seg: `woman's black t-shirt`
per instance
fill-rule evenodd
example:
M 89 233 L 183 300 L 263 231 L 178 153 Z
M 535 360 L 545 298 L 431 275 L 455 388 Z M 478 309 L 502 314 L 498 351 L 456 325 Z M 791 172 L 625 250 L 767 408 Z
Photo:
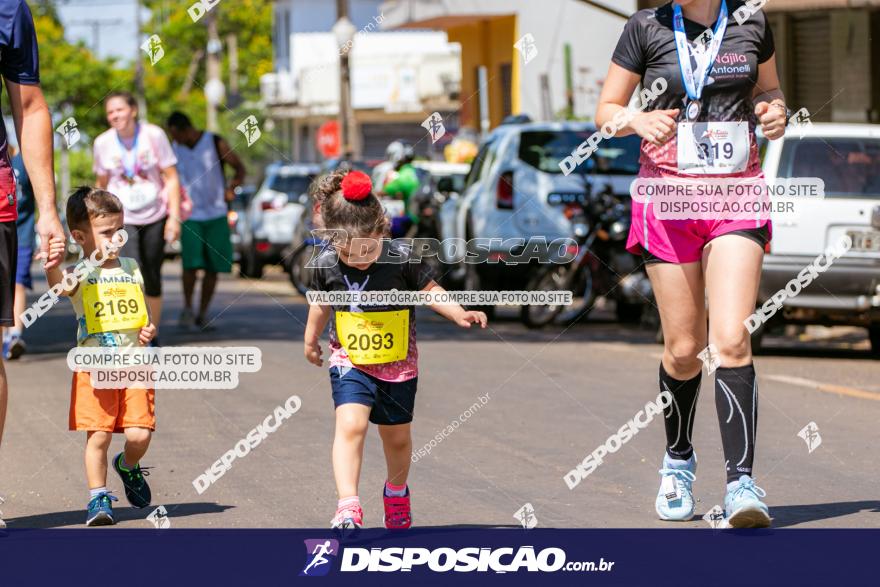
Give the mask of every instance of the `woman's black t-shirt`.
M 758 65 L 770 59 L 775 53 L 774 39 L 764 12 L 759 9 L 740 25 L 733 14 L 746 3 L 739 0 L 726 0 L 729 15 L 727 28 L 721 46 L 701 95 L 702 110 L 698 121 L 748 121 L 752 136 L 757 123 L 752 98 L 758 76 Z M 644 111 L 680 109 L 678 121 L 684 121 L 684 102 L 686 95 L 674 39 L 673 10 L 671 2 L 660 7 L 638 11 L 627 22 L 612 57 L 615 64 L 641 76 L 643 87 L 648 88 L 659 78 L 665 78 L 669 87 L 646 107 Z M 662 168 L 676 170 L 676 142 L 675 137 L 659 148 L 643 141 L 643 160 Z M 692 47 L 708 28 L 685 17 L 684 22 L 686 35 Z M 755 160 L 758 153 L 752 140 Z M 709 29 L 714 32 L 714 23 Z

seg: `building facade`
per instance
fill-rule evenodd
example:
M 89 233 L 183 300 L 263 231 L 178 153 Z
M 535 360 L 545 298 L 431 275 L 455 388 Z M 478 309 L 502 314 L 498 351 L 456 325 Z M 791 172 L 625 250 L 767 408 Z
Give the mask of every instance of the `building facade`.
M 459 45 L 448 42 L 446 34 L 441 31 L 382 32 L 383 17 L 380 0 L 349 0 L 349 16 L 357 32 L 348 47 L 340 48 L 331 30 L 337 19 L 335 2 L 327 0 L 279 0 L 275 3 L 273 41 L 275 71 L 260 78 L 262 100 L 287 156 L 295 161 L 316 162 L 322 159 L 317 143 L 318 131 L 323 124 L 338 117 L 340 108 L 340 55 L 344 50 L 350 58 L 352 105 L 355 115 L 360 156 L 369 159 L 382 157 L 388 144 L 393 140 L 404 139 L 414 144 L 418 154 L 427 155 L 438 154 L 449 138 L 436 144 L 427 139 L 427 130 L 420 125 L 434 112 L 442 115 L 450 138 L 456 132 L 461 78 Z
M 488 119 L 490 128 L 498 125 L 504 117 L 513 114 L 527 114 L 537 121 L 570 115 L 582 118 L 592 118 L 614 46 L 626 20 L 613 13 L 631 14 L 636 8 L 636 0 L 618 0 L 603 3 L 613 9 L 602 9 L 580 0 L 387 0 L 381 4 L 385 29 L 429 29 L 446 31 L 450 41 L 461 44 L 462 97 L 460 125 L 479 129 L 484 118 Z M 484 68 L 485 89 L 481 87 L 480 68 Z M 481 112 L 481 97 L 488 111 Z

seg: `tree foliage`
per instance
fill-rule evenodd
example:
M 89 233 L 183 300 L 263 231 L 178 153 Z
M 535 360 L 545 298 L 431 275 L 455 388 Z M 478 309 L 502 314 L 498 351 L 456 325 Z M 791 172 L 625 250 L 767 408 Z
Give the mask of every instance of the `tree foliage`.
M 204 93 L 207 76 L 206 66 L 207 24 L 210 15 L 217 19 L 218 35 L 222 44 L 221 55 L 221 79 L 226 88 L 226 102 L 218 107 L 219 131 L 249 165 L 251 179 L 255 176 L 256 162 L 274 157 L 268 133 L 264 131 L 262 139 L 248 149 L 245 138 L 236 128 L 250 114 L 255 114 L 261 124 L 264 117 L 255 109 L 260 97 L 260 76 L 272 71 L 272 0 L 221 0 L 195 23 L 187 10 L 195 1 L 144 0 L 144 5 L 151 10 L 151 16 L 143 28 L 145 36 L 156 34 L 161 39 L 165 54 L 155 65 L 145 62 L 145 92 L 151 121 L 161 125 L 175 109 L 186 113 L 197 127 L 205 128 L 207 104 Z M 235 36 L 237 43 L 239 97 L 230 93 L 230 48 L 228 42 L 230 36 Z M 190 78 L 193 65 L 195 74 Z
M 82 137 L 71 151 L 71 185 L 93 182 L 89 160 L 92 140 L 107 128 L 102 99 L 113 90 L 135 91 L 135 64 L 112 59 L 98 59 L 83 42 L 70 43 L 65 39 L 63 25 L 51 0 L 30 0 L 40 47 L 41 84 L 56 125 L 70 116 L 74 117 Z M 277 157 L 267 132 L 251 148 L 247 148 L 244 136 L 235 128 L 250 114 L 255 114 L 262 126 L 264 118 L 257 109 L 260 93 L 259 76 L 272 71 L 272 0 L 220 0 L 209 12 L 216 17 L 221 44 L 221 79 L 226 87 L 226 103 L 217 107 L 220 132 L 250 165 L 251 179 L 256 175 L 257 162 Z M 150 11 L 141 29 L 145 38 L 155 34 L 161 39 L 164 55 L 154 66 L 142 52 L 148 120 L 163 127 L 169 113 L 179 110 L 188 114 L 196 126 L 204 128 L 206 121 L 206 102 L 203 89 L 207 80 L 205 53 L 207 41 L 207 16 L 194 22 L 186 10 L 197 0 L 142 0 L 143 6 Z M 230 35 L 236 36 L 238 51 L 238 78 L 239 96 L 233 97 L 230 92 L 230 57 L 228 39 Z
M 91 140 L 107 127 L 102 100 L 104 96 L 114 88 L 129 87 L 132 77 L 132 71 L 119 68 L 116 61 L 111 59 L 98 59 L 82 42 L 70 43 L 65 39 L 63 26 L 51 2 L 43 1 L 31 3 L 39 45 L 41 86 L 56 126 L 69 117 L 73 116 L 81 136 L 80 140 L 71 153 L 71 184 L 93 183 L 90 160 L 83 157 L 82 151 L 90 150 Z

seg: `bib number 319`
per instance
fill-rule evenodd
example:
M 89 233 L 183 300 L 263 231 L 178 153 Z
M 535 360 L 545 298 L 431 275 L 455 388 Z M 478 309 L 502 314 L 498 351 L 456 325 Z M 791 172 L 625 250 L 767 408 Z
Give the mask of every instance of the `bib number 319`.
M 700 123 L 680 122 L 678 126 L 677 137 L 678 157 L 678 170 L 692 174 L 707 175 L 723 175 L 743 172 L 747 168 L 750 151 L 750 142 L 747 122 L 716 122 Z
M 358 313 L 350 312 L 336 312 L 336 325 L 338 338 L 353 363 L 358 365 L 379 364 L 400 361 L 406 358 L 408 351 L 409 327 L 409 311 L 397 311 L 369 312 Z

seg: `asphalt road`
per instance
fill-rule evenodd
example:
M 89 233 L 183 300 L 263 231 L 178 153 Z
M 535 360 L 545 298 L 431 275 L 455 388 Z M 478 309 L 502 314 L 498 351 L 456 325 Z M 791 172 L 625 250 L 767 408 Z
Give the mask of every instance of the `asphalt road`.
M 663 447 L 663 427 L 658 418 L 571 491 L 562 477 L 657 395 L 656 372 L 661 350 L 649 332 L 616 324 L 600 312 L 584 324 L 532 333 L 521 326 L 510 308 L 484 331 L 464 331 L 426 310 L 419 310 L 420 377 L 414 424 L 414 446 L 419 449 L 456 419 L 459 426 L 413 466 L 411 477 L 415 524 L 422 526 L 518 526 L 514 513 L 529 502 L 541 527 L 668 527 L 654 517 L 653 505 Z M 143 465 L 149 466 L 155 506 L 164 505 L 172 527 L 326 527 L 336 507 L 329 457 L 333 430 L 333 409 L 326 370 L 309 365 L 302 356 L 302 336 L 307 307 L 279 272 L 258 281 L 223 279 L 214 308 L 216 330 L 208 333 L 180 333 L 175 325 L 181 302 L 177 264 L 166 265 L 166 310 L 162 344 L 256 346 L 262 350 L 262 370 L 242 376 L 237 390 L 157 391 L 157 432 Z M 880 363 L 870 360 L 864 335 L 847 331 L 840 337 L 818 340 L 767 338 L 767 354 L 758 358 L 760 401 L 756 480 L 765 489 L 776 527 L 880 527 L 877 432 L 880 415 Z M 88 496 L 83 467 L 84 434 L 67 431 L 70 373 L 64 359 L 75 338 L 71 305 L 65 301 L 26 331 L 31 352 L 7 366 L 11 390 L 7 427 L 0 453 L 0 494 L 8 500 L 1 508 L 10 527 L 74 527 L 83 525 Z M 712 388 L 705 380 L 694 435 L 700 465 L 695 491 L 699 501 L 695 520 L 675 527 L 703 527 L 702 514 L 723 501 L 724 475 Z M 191 482 L 293 394 L 301 397 L 301 409 L 199 496 Z M 367 443 L 361 493 L 367 526 L 381 526 L 384 465 L 378 434 L 371 429 Z M 137 510 L 126 505 L 119 479 L 111 473 L 109 485 L 121 499 L 115 508 L 121 527 L 152 528 L 146 517 L 153 509 Z M 823 441 L 811 454 L 798 432 L 813 421 Z M 122 438 L 113 440 L 112 454 L 121 449 Z M 486 402 L 465 416 L 482 395 Z

